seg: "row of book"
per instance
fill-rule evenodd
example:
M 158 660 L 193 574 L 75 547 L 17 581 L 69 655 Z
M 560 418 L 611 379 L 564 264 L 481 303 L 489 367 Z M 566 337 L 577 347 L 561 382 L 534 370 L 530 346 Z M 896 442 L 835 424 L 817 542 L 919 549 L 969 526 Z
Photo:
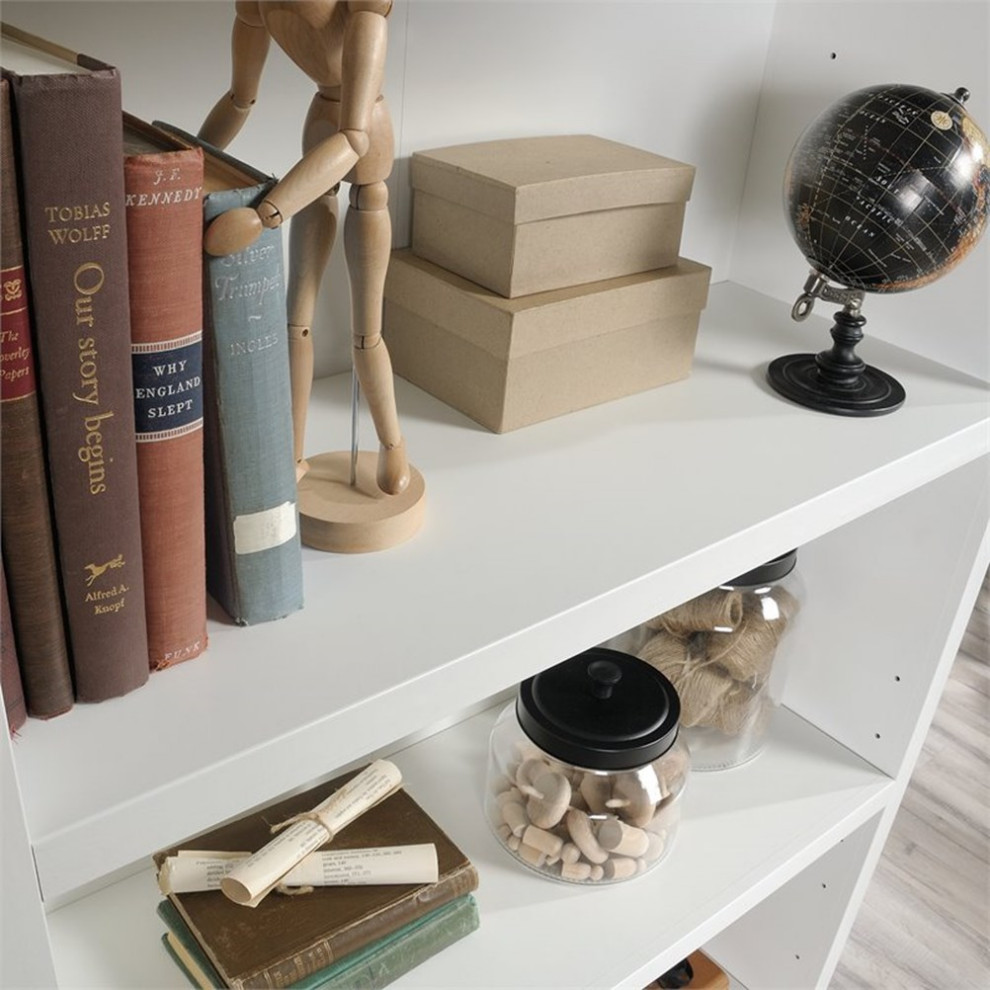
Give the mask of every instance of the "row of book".
M 207 646 L 207 594 L 212 595 L 236 623 L 250 624 L 282 617 L 303 606 L 289 390 L 284 265 L 281 232 L 269 229 L 245 251 L 219 258 L 203 254 L 204 225 L 229 208 L 254 205 L 275 180 L 167 124 L 145 122 L 123 111 L 121 78 L 117 69 L 4 25 L 4 60 L 22 45 L 32 53 L 18 71 L 2 68 L 3 310 L 0 463 L 4 592 L 9 626 L 3 638 L 2 683 L 11 730 L 27 716 L 51 718 L 82 702 L 118 697 L 146 683 L 151 672 L 199 656 Z
M 475 893 L 480 883 L 476 867 L 424 808 L 401 787 L 340 830 L 327 848 L 334 850 L 383 850 L 432 844 L 436 852 L 436 879 L 420 883 L 372 884 L 317 886 L 298 893 L 272 892 L 252 908 L 233 902 L 219 888 L 176 892 L 161 879 L 169 859 L 202 851 L 256 852 L 272 839 L 272 826 L 314 809 L 357 775 L 355 771 L 212 829 L 188 843 L 154 853 L 153 862 L 166 895 L 156 910 L 166 929 L 161 938 L 167 952 L 195 986 L 208 990 L 215 987 L 284 987 L 371 990 L 385 986 L 480 927 Z

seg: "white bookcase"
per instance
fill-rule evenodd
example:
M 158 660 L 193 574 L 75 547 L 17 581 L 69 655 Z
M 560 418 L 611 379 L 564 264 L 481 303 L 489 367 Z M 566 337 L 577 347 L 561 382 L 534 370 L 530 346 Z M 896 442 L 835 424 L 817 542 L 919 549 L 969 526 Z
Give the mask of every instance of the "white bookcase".
M 381 753 L 392 753 L 412 794 L 438 818 L 479 867 L 481 929 L 401 980 L 407 987 L 639 987 L 702 945 L 746 988 L 826 987 L 910 776 L 990 557 L 990 388 L 958 368 L 987 335 L 986 274 L 961 267 L 958 298 L 944 310 L 943 357 L 900 348 L 868 332 L 862 355 L 903 382 L 908 402 L 893 415 L 861 421 L 811 412 L 781 400 L 762 381 L 766 362 L 782 353 L 825 346 L 830 307 L 803 324 L 800 344 L 782 290 L 755 277 L 746 244 L 759 244 L 763 171 L 745 181 L 745 148 L 725 227 L 729 254 L 719 257 L 692 374 L 682 382 L 497 437 L 400 380 L 400 413 L 412 458 L 427 480 L 427 522 L 413 541 L 381 554 L 353 557 L 304 552 L 306 609 L 279 622 L 241 630 L 213 615 L 207 655 L 163 673 L 132 695 L 26 726 L 14 743 L 2 739 L 2 986 L 138 988 L 182 985 L 160 944 L 150 852 Z M 794 546 L 807 592 L 799 649 L 767 750 L 745 767 L 690 778 L 678 842 L 663 866 L 629 883 L 594 889 L 550 883 L 520 868 L 491 838 L 481 812 L 487 738 L 492 719 L 520 680 Z M 747 79 L 764 79 L 763 103 L 773 106 L 794 33 L 829 5 L 779 3 L 771 24 L 763 4 L 658 4 L 685 20 L 702 16 L 716 48 L 732 50 L 730 24 L 754 7 L 766 45 L 747 50 Z M 349 377 L 332 374 L 316 384 L 308 445 L 311 450 L 338 449 L 349 435 Z M 4 18 L 71 44 L 45 8 L 58 8 L 85 35 L 84 7 L 126 22 L 131 9 L 162 4 L 8 4 Z M 406 37 L 407 149 L 415 128 L 412 55 L 419 1 L 396 7 Z M 701 199 L 687 213 L 705 218 L 689 236 L 704 245 L 712 219 Z M 794 259 L 785 232 L 765 263 Z M 773 128 L 754 104 L 747 128 L 766 134 Z M 75 46 L 113 60 L 116 53 L 83 37 Z

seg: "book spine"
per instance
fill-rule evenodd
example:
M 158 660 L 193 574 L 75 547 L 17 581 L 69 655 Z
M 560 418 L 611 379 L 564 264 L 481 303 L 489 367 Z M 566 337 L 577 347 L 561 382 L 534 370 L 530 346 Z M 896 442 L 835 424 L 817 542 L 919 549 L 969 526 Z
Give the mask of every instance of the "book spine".
M 25 723 L 27 715 L 17 648 L 12 625 L 5 569 L 0 564 L 0 687 L 9 733 L 12 737 Z
M 59 558 L 77 701 L 96 702 L 127 693 L 145 683 L 149 675 L 139 517 L 132 385 L 123 176 L 123 138 L 120 79 L 115 69 L 92 72 L 10 77 L 15 116 L 29 282 Z
M 0 79 L 0 201 L 2 205 L 0 252 L 3 291 L 0 295 L 0 523 L 13 631 L 16 639 L 27 711 L 32 717 L 47 718 L 69 711 L 74 699 L 53 529 L 36 381 L 29 299 L 21 233 L 21 218 L 8 79 Z
M 357 961 L 339 974 L 322 980 L 315 976 L 304 984 L 310 990 L 380 990 L 479 928 L 480 922 L 476 901 L 469 893 L 457 898 L 448 904 L 431 912 L 422 923 Z
M 280 618 L 302 607 L 302 570 L 292 436 L 284 266 L 280 229 L 270 229 L 245 251 L 221 257 L 206 256 L 204 271 L 204 379 L 207 509 L 207 585 L 211 594 L 238 624 L 252 624 Z M 204 198 L 205 223 L 228 209 L 256 204 L 269 186 L 263 185 L 211 193 Z
M 132 360 L 139 496 L 149 661 L 152 669 L 161 669 L 198 656 L 207 645 L 205 555 L 202 375 L 202 303 L 203 155 L 199 149 L 131 155 L 124 162 Z
M 451 901 L 476 890 L 478 886 L 478 875 L 473 865 L 469 864 L 443 877 L 426 892 L 417 887 L 405 897 L 397 899 L 375 915 L 317 942 L 291 957 L 269 966 L 263 971 L 243 981 L 232 982 L 232 986 L 247 988 L 274 988 L 285 987 L 360 949 Z

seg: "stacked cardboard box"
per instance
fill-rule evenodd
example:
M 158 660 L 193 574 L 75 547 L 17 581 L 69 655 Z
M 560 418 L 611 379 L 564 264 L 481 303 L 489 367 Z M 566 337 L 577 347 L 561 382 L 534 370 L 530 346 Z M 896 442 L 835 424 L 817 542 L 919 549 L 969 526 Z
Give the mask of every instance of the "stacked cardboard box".
M 694 177 L 693 166 L 588 134 L 501 140 L 418 152 L 412 156 L 413 222 L 411 249 L 394 251 L 386 280 L 384 326 L 395 372 L 498 433 L 686 377 L 690 371 L 700 315 L 707 301 L 710 268 L 679 256 L 683 220 Z

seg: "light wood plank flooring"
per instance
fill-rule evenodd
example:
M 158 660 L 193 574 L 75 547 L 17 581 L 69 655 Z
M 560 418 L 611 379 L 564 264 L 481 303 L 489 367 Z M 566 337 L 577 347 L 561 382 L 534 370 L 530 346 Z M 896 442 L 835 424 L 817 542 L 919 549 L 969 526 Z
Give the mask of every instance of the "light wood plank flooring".
M 990 986 L 990 658 L 987 649 L 990 613 L 986 595 L 979 602 L 904 799 L 829 990 L 988 990 Z

